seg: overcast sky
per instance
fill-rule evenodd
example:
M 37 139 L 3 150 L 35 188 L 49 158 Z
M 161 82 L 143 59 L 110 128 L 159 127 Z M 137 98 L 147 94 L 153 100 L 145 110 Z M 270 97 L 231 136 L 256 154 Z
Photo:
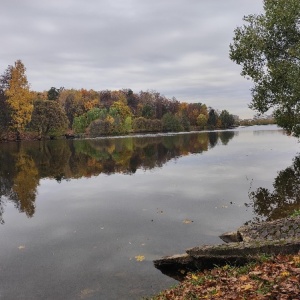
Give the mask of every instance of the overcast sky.
M 241 68 L 229 59 L 229 45 L 233 37 L 233 29 L 243 24 L 242 17 L 252 13 L 262 13 L 263 0 L 79 0 L 1 0 L 0 17 L 0 73 L 2 74 L 8 65 L 12 65 L 17 59 L 21 59 L 27 69 L 27 77 L 32 89 L 38 91 L 49 90 L 52 86 L 78 89 L 82 88 L 98 90 L 130 88 L 137 93 L 141 90 L 155 90 L 169 98 L 174 96 L 180 101 L 204 103 L 217 109 L 225 109 L 244 118 L 253 116 L 254 112 L 247 107 L 251 99 L 250 90 L 252 83 L 240 76 Z

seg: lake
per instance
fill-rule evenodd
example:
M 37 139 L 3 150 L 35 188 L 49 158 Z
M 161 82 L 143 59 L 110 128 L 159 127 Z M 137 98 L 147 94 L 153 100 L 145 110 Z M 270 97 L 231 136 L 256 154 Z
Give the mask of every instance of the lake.
M 144 296 L 149 296 L 176 283 L 176 281 L 164 275 L 153 266 L 153 260 L 164 256 L 183 252 L 188 248 L 205 244 L 221 243 L 219 235 L 258 218 L 266 219 L 271 215 L 274 203 L 265 209 L 262 201 L 252 204 L 249 195 L 262 187 L 272 192 L 274 181 L 279 172 L 291 166 L 299 150 L 298 140 L 286 134 L 275 126 L 255 126 L 227 131 L 151 135 L 80 140 L 58 140 L 42 142 L 0 143 L 0 299 L 140 299 Z M 299 203 L 294 202 L 292 209 L 300 208 Z

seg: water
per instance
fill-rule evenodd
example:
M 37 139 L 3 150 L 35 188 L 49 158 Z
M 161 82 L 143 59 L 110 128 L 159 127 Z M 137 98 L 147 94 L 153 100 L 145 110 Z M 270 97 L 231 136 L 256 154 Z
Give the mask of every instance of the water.
M 274 179 L 280 171 L 291 165 L 299 149 L 298 140 L 285 134 L 275 126 L 262 126 L 258 127 L 240 128 L 232 131 L 196 133 L 66 141 L 7 143 L 0 144 L 0 208 L 1 212 L 0 239 L 0 299 L 140 299 L 153 294 L 177 282 L 154 268 L 152 261 L 166 255 L 184 252 L 187 248 L 205 244 L 220 243 L 219 235 L 226 231 L 233 230 L 247 222 L 255 219 L 261 211 L 251 204 L 248 194 L 263 186 L 272 192 Z M 300 206 L 297 202 L 293 209 Z

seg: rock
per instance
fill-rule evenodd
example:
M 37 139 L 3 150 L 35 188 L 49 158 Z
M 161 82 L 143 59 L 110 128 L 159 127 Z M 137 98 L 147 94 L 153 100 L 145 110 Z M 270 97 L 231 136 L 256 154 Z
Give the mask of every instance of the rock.
M 297 254 L 300 250 L 300 217 L 295 218 L 288 218 L 246 226 L 242 226 L 235 232 L 226 232 L 219 237 L 228 244 L 212 245 L 205 245 L 188 249 L 185 254 L 169 256 L 154 261 L 154 265 L 165 274 L 177 280 L 182 280 L 187 272 L 195 270 L 201 270 L 213 268 L 215 265 L 221 266 L 227 264 L 232 264 L 239 265 L 244 264 L 250 261 L 254 261 L 258 259 L 259 255 L 264 254 L 274 255 L 281 254 Z
M 189 255 L 186 253 L 184 254 L 176 254 L 178 255 L 167 256 L 157 260 L 154 260 L 154 266 L 158 269 L 164 274 L 176 280 L 181 281 L 183 280 L 187 272 L 191 271 L 195 271 L 197 269 L 197 265 L 193 258 Z
M 299 252 L 300 248 L 300 239 L 289 239 L 284 241 L 280 240 L 266 241 L 256 241 L 248 242 L 230 243 L 221 245 L 203 246 L 196 247 L 186 250 L 187 254 L 194 258 L 196 260 L 201 259 L 204 257 L 247 257 L 251 256 L 255 258 L 255 256 L 263 253 L 272 255 L 283 254 L 294 254 Z
M 242 238 L 239 232 L 237 231 L 235 231 L 230 232 L 226 232 L 219 236 L 225 243 L 229 243 L 238 242 L 242 241 Z

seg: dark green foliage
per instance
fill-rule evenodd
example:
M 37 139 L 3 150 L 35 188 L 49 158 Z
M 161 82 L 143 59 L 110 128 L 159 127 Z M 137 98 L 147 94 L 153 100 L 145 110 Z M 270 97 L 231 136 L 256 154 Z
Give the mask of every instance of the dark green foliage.
M 256 15 L 251 15 L 244 17 L 245 25 L 236 29 L 233 42 L 230 46 L 230 58 L 242 67 L 241 75 L 252 78 L 254 85 L 252 89 L 252 94 L 253 98 L 250 107 L 261 113 L 267 112 L 270 108 L 274 109 L 277 124 L 296 136 L 300 136 L 300 60 L 300 0 L 264 0 L 264 14 Z
M 162 121 L 163 131 L 176 132 L 183 131 L 183 127 L 178 117 L 175 116 L 170 113 L 167 113 L 163 116 Z
M 186 114 L 182 114 L 180 118 L 180 122 L 184 131 L 190 131 L 190 123 L 187 115 Z
M 149 119 L 153 118 L 155 115 L 155 111 L 153 107 L 149 104 L 147 104 L 143 107 L 142 112 L 142 116 Z
M 210 129 L 214 129 L 216 127 L 218 120 L 218 116 L 217 112 L 213 109 L 210 109 L 208 116 L 207 124 Z
M 233 126 L 234 124 L 234 119 L 233 115 L 229 114 L 230 113 L 226 110 L 223 110 L 220 115 L 219 117 L 220 119 L 222 128 L 229 128 Z
M 11 122 L 11 112 L 9 106 L 7 102 L 7 98 L 5 94 L 5 90 L 9 87 L 9 82 L 11 78 L 11 70 L 12 66 L 8 66 L 3 75 L 0 76 L 0 134 L 3 133 L 8 130 L 10 122 Z
M 54 100 L 54 101 L 58 100 L 60 93 L 63 89 L 63 88 L 58 89 L 54 87 L 51 87 L 47 93 L 47 96 L 48 100 Z

